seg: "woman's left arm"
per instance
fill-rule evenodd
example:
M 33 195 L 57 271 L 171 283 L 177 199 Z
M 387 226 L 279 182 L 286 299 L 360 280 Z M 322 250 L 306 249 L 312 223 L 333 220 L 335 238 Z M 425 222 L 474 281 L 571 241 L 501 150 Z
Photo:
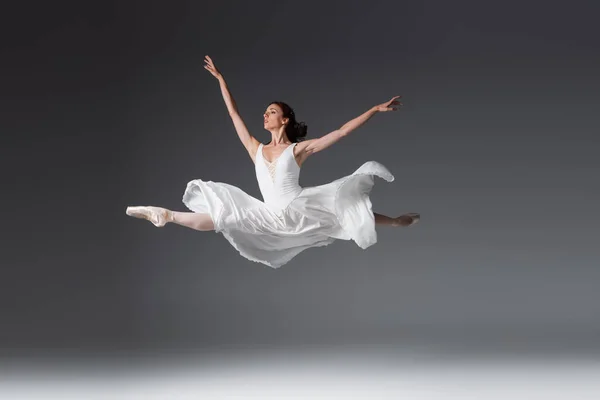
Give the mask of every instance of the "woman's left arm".
M 374 115 L 379 112 L 395 111 L 397 110 L 396 105 L 403 106 L 397 99 L 402 96 L 395 96 L 392 99 L 381 104 L 373 107 L 359 116 L 349 121 L 340 128 L 325 135 L 319 138 L 304 141 L 304 152 L 309 155 L 323 150 L 335 143 L 365 123 Z

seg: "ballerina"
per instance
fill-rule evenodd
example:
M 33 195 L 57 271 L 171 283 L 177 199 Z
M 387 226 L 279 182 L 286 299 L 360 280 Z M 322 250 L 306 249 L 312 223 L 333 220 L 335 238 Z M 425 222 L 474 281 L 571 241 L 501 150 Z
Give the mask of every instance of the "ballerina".
M 196 179 L 189 182 L 184 192 L 182 201 L 191 212 L 181 212 L 153 206 L 133 206 L 126 209 L 126 215 L 147 220 L 160 228 L 170 222 L 196 230 L 220 232 L 242 256 L 252 261 L 262 263 L 273 268 L 279 268 L 305 249 L 329 245 L 336 240 L 352 240 L 364 250 L 378 241 L 375 224 L 396 227 L 412 226 L 420 220 L 419 213 L 409 213 L 394 217 L 374 213 L 369 195 L 376 176 L 392 183 L 394 176 L 382 165 L 375 161 L 366 162 L 350 175 L 320 186 L 302 187 L 298 184 L 300 169 L 308 158 L 336 143 L 380 112 L 396 111 L 402 104 L 397 96 L 372 108 L 339 128 L 319 138 L 306 140 L 307 125 L 297 121 L 293 108 L 278 100 L 269 104 L 264 112 L 264 127 L 271 135 L 271 141 L 265 145 L 251 135 L 242 119 L 224 78 L 210 57 L 206 55 L 204 68 L 218 80 L 222 95 L 238 136 L 255 165 L 256 175 L 263 201 L 249 195 L 237 187 L 224 183 Z

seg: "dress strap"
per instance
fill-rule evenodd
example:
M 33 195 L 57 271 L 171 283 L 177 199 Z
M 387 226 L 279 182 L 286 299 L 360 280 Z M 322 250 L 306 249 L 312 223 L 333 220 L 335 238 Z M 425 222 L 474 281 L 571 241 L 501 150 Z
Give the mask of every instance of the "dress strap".
M 256 159 L 260 155 L 261 158 L 263 158 L 262 155 L 262 151 L 263 143 L 259 143 L 255 157 Z

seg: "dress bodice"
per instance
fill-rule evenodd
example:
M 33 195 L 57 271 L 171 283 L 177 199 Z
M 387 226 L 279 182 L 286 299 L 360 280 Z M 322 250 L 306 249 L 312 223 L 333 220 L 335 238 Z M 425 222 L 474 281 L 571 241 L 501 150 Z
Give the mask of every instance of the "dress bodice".
M 293 149 L 297 142 L 290 145 L 275 159 L 270 162 L 264 158 L 263 151 L 263 143 L 259 144 L 255 160 L 255 167 L 258 184 L 265 203 L 282 209 L 286 207 L 293 199 L 297 197 L 302 190 L 299 184 L 299 178 L 300 168 L 297 163 L 293 153 Z

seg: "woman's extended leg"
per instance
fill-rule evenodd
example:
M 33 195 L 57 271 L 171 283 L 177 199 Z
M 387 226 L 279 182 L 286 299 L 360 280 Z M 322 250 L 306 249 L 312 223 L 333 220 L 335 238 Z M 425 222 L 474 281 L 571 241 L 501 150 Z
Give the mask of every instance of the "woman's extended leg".
M 162 207 L 144 206 L 137 207 L 127 207 L 126 214 L 131 216 L 148 220 L 156 226 L 161 227 L 170 222 L 193 229 L 201 231 L 210 231 L 215 229 L 214 224 L 210 215 L 204 213 L 184 212 L 172 211 Z
M 203 213 L 185 212 L 171 211 L 172 216 L 170 222 L 193 229 L 201 231 L 210 231 L 215 229 L 213 221 L 210 215 Z
M 408 226 L 412 225 L 416 223 L 420 220 L 420 215 L 417 213 L 412 213 L 404 214 L 398 217 L 394 218 L 383 215 L 382 214 L 374 213 L 375 219 L 375 223 L 381 225 L 386 225 L 395 227 L 402 226 Z

